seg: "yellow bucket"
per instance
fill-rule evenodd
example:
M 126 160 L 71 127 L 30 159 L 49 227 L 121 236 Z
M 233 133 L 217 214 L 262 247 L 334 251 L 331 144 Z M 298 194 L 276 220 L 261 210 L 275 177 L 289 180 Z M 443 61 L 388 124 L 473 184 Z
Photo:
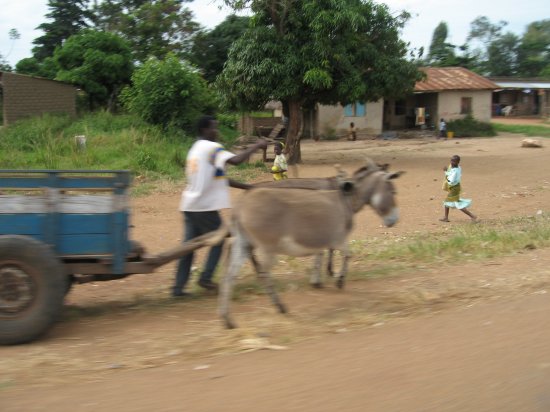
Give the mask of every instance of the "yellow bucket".
M 454 132 L 452 131 L 447 131 L 447 138 L 449 138 L 449 139 L 454 137 Z

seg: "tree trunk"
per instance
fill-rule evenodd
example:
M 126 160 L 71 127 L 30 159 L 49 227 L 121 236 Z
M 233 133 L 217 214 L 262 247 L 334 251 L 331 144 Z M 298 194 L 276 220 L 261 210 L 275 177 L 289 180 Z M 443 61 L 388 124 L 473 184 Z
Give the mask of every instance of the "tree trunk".
M 110 95 L 108 100 L 107 109 L 109 113 L 115 113 L 116 105 L 116 101 L 118 93 L 118 88 L 119 87 L 115 86 L 112 91 Z
M 288 100 L 289 112 L 289 121 L 288 130 L 286 138 L 286 152 L 288 156 L 288 164 L 293 165 L 301 162 L 301 152 L 300 147 L 301 129 L 302 119 L 301 102 L 297 100 Z

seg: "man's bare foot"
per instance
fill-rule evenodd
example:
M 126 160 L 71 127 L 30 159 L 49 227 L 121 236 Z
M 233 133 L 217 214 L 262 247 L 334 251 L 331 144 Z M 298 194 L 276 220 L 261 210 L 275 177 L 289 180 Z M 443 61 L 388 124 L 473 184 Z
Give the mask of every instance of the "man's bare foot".
M 479 223 L 479 221 L 477 217 L 478 216 L 472 216 L 471 218 L 471 222 L 475 224 L 478 223 Z
M 440 218 L 439 221 L 444 222 L 449 222 L 451 221 L 447 218 Z

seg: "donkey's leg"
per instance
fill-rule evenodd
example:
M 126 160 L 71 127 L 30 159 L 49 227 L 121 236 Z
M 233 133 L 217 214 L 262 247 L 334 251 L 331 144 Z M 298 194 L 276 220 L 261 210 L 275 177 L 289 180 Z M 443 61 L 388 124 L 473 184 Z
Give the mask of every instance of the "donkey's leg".
M 252 263 L 257 275 L 259 274 L 260 270 L 260 266 L 258 262 L 258 261 L 254 255 L 254 251 L 251 245 L 248 249 L 248 251 L 250 258 L 251 263 Z
M 343 258 L 341 271 L 336 282 L 336 286 L 340 289 L 344 288 L 345 281 L 345 277 L 347 273 L 348 267 L 348 262 L 350 258 L 350 254 L 348 245 L 346 242 L 346 245 L 340 250 Z
M 274 255 L 263 252 L 260 252 L 258 261 L 259 265 L 259 269 L 258 276 L 264 285 L 265 290 L 269 295 L 271 299 L 273 304 L 277 307 L 280 313 L 287 313 L 287 310 L 285 306 L 281 301 L 276 291 L 271 274 L 271 270 L 275 257 Z
M 333 249 L 329 249 L 328 251 L 327 266 L 327 274 L 332 277 L 334 277 L 333 262 L 334 251 Z
M 231 250 L 229 256 L 229 264 L 227 265 L 226 272 L 221 285 L 221 292 L 219 296 L 219 303 L 218 307 L 219 315 L 227 328 L 230 329 L 237 327 L 232 319 L 229 308 L 231 299 L 234 280 L 245 260 L 246 260 L 249 248 L 248 244 L 245 238 L 236 231 L 234 239 L 231 246 Z
M 315 288 L 322 288 L 323 286 L 321 279 L 321 270 L 323 254 L 322 252 L 314 256 L 315 257 L 313 271 L 310 278 L 310 285 Z

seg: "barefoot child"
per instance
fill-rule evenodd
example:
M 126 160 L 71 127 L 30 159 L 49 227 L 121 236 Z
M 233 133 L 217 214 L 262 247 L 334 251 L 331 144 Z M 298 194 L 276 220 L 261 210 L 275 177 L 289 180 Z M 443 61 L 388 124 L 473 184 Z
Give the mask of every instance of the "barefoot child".
M 287 167 L 288 169 L 286 158 L 282 152 L 284 144 L 280 142 L 276 142 L 274 146 L 274 152 L 276 156 L 275 157 L 273 166 L 271 170 L 275 181 L 287 179 Z
M 448 167 L 444 167 L 445 177 L 445 182 L 443 187 L 448 193 L 447 197 L 444 202 L 445 213 L 444 217 L 439 220 L 443 222 L 449 222 L 448 215 L 449 217 L 449 208 L 455 208 L 460 210 L 471 218 L 473 222 L 477 222 L 477 217 L 470 212 L 467 208 L 471 205 L 471 199 L 464 199 L 460 198 L 461 186 L 460 184 L 461 180 L 461 167 L 459 166 L 460 158 L 457 154 L 451 157 L 450 164 Z

